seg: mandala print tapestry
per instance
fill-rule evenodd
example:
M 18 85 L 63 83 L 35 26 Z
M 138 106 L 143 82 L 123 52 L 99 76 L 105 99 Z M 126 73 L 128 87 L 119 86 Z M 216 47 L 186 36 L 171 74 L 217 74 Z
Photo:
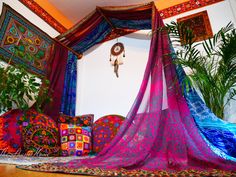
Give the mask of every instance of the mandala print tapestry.
M 22 65 L 31 73 L 33 73 L 41 77 L 45 76 L 47 72 L 47 64 L 50 58 L 51 53 L 53 48 L 54 40 L 45 33 L 31 23 L 7 5 L 3 3 L 3 8 L 0 20 L 0 27 L 1 25 L 0 32 L 0 59 L 8 63 L 15 65 Z

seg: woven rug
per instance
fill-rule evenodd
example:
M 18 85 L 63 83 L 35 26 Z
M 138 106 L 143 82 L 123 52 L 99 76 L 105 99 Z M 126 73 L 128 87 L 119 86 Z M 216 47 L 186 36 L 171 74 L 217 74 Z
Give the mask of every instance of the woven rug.
M 47 70 L 46 70 L 49 59 L 50 61 L 51 54 L 53 50 L 54 43 L 53 39 L 37 27 L 35 26 L 9 6 L 3 3 L 3 7 L 1 16 L 0 21 L 0 59 L 8 63 L 15 65 L 22 65 L 31 73 L 37 74 L 38 76 L 42 77 L 47 74 Z
M 236 177 L 236 171 L 228 171 L 216 170 L 216 169 L 209 171 L 188 170 L 184 170 L 176 172 L 158 171 L 135 170 L 127 170 L 123 169 L 117 170 L 105 170 L 98 168 L 92 168 L 94 169 L 84 167 L 76 169 L 63 166 L 64 167 L 60 166 L 51 164 L 37 164 L 35 165 L 29 165 L 31 166 L 23 165 L 17 166 L 17 168 L 34 171 L 53 172 L 71 174 L 87 175 L 102 176 L 111 176 L 138 177 L 170 177 L 168 176 L 177 177 L 228 177 Z M 69 162 L 68 165 L 69 167 Z
M 73 160 L 80 159 L 91 158 L 93 157 L 87 157 L 89 156 L 83 157 L 76 156 L 60 157 L 29 157 L 21 155 L 0 155 L 0 164 L 4 164 L 19 165 L 28 165 L 44 163 L 60 163 L 67 162 Z

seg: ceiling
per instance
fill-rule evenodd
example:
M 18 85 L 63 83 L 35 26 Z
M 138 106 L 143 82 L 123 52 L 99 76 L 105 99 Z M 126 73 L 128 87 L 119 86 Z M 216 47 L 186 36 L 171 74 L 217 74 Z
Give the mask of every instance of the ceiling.
M 163 18 L 163 19 L 171 17 L 184 12 L 188 11 L 208 5 L 219 2 L 224 0 L 18 0 L 28 7 L 40 17 L 46 21 L 50 25 L 59 32 L 62 33 L 69 29 L 73 26 L 83 18 L 93 11 L 97 6 L 103 7 L 104 6 L 125 6 L 137 4 L 144 4 L 153 1 Z
M 69 0 L 69 2 L 68 4 L 68 0 L 47 0 L 52 4 L 68 18 L 72 23 L 76 23 L 96 8 L 96 6 L 122 6 L 134 4 L 138 4 L 143 3 L 150 2 L 153 0 Z
M 97 6 L 122 6 L 138 4 L 142 4 L 154 1 L 156 5 L 159 10 L 162 9 L 166 8 L 189 1 L 190 0 L 167 0 L 169 1 L 163 0 L 35 0 L 39 5 L 47 11 L 53 16 L 55 16 L 55 10 L 57 10 L 61 15 L 59 16 L 63 16 L 66 17 L 62 20 L 55 18 L 59 21 L 63 21 L 64 23 L 62 24 L 65 24 L 65 20 L 66 20 L 70 21 L 67 23 L 71 23 L 71 26 L 79 21 L 88 14 L 93 11 L 96 7 Z M 49 12 L 52 11 L 52 13 Z

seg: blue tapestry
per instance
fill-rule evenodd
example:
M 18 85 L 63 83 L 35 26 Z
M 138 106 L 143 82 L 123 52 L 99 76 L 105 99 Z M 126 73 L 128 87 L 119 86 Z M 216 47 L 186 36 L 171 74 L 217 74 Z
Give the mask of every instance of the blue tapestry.
M 124 28 L 131 29 L 142 30 L 149 29 L 147 30 L 151 29 L 151 19 L 141 20 L 122 20 L 114 18 L 109 19 L 111 20 L 112 24 L 118 28 Z
M 14 65 L 22 65 L 31 73 L 37 74 L 38 76 L 43 77 L 47 74 L 47 64 L 50 59 L 53 48 L 54 40 L 45 33 L 35 26 L 14 10 L 7 5 L 3 3 L 3 8 L 0 21 L 0 59 L 6 61 L 4 62 L 10 63 Z
M 71 48 L 78 53 L 82 53 L 84 52 L 93 46 L 99 43 L 109 34 L 110 34 L 111 30 L 110 25 L 104 20 L 102 20 L 100 24 L 89 33 L 85 38 L 80 41 L 76 45 Z
M 72 52 L 68 52 L 68 58 L 66 68 L 66 72 L 64 82 L 64 86 L 62 99 L 61 108 L 61 112 L 67 115 L 73 116 L 75 115 L 76 103 L 76 90 L 77 72 L 77 63 L 78 57 L 74 54 Z

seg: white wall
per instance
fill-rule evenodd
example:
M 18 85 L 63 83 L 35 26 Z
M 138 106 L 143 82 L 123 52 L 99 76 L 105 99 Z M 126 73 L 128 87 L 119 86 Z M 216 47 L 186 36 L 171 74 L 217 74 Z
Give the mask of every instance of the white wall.
M 120 78 L 116 78 L 109 63 L 110 49 L 115 42 L 116 41 L 110 41 L 96 47 L 79 62 L 78 82 L 77 93 L 78 93 L 76 114 L 95 113 L 95 119 L 108 114 L 119 114 L 126 116 L 134 101 L 141 83 L 148 56 L 150 40 L 141 40 L 129 38 L 129 36 L 120 38 L 119 41 L 124 43 L 127 55 L 124 64 L 120 66 Z M 222 27 L 226 25 L 231 21 L 236 24 L 230 3 L 229 1 L 224 1 L 222 2 L 188 12 L 179 15 L 165 20 L 164 22 L 168 23 L 179 18 L 205 10 L 207 9 L 213 32 L 214 34 Z M 232 122 L 236 122 L 236 103 L 231 103 L 227 113 L 228 120 Z
M 148 53 L 150 44 L 150 40 L 142 40 L 133 38 L 129 38 L 134 34 L 119 38 L 119 42 L 124 43 L 126 56 L 124 59 L 124 64 L 119 66 L 119 78 L 116 77 L 113 71 L 113 67 L 111 66 L 109 61 L 110 53 L 110 49 L 114 43 L 115 44 L 116 40 L 109 41 L 101 45 L 97 46 L 88 53 L 83 59 L 79 61 L 78 78 L 78 85 L 77 110 L 76 115 L 80 114 L 91 113 L 95 114 L 95 119 L 99 119 L 98 118 L 108 114 L 118 114 L 126 116 L 132 105 L 134 101 L 140 86 L 148 57 Z
M 228 2 L 230 6 L 234 17 L 234 21 L 236 22 L 236 0 L 227 0 L 225 1 L 229 1 Z

